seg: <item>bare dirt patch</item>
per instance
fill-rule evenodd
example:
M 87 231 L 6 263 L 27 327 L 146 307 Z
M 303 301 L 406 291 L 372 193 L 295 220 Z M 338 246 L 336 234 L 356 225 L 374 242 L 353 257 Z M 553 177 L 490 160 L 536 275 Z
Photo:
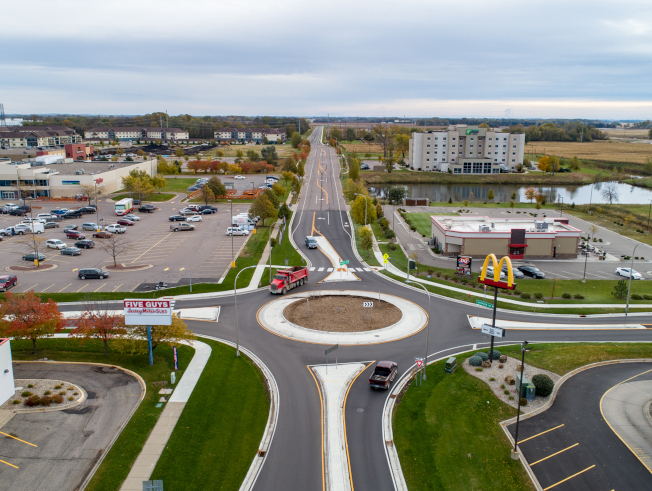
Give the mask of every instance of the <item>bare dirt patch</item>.
M 283 316 L 289 321 L 295 324 L 306 328 L 320 331 L 341 332 L 361 332 L 379 329 L 390 326 L 398 322 L 402 316 L 401 310 L 395 306 L 386 302 L 380 302 L 376 299 L 340 295 L 334 296 L 329 295 L 309 300 L 309 318 L 307 299 L 302 299 L 292 303 L 284 309 Z M 373 320 L 370 307 L 366 309 L 366 323 L 363 306 L 363 301 L 373 301 Z
M 40 271 L 44 271 L 52 269 L 56 269 L 57 265 L 49 263 L 51 264 L 41 264 L 38 266 L 11 266 L 5 269 L 9 271 L 19 271 L 23 272 Z

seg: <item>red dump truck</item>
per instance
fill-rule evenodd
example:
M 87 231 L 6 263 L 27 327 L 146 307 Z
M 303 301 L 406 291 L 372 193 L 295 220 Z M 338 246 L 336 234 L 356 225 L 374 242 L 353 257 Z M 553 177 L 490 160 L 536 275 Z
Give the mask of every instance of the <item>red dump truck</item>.
M 304 266 L 302 267 L 294 267 L 284 270 L 278 270 L 270 286 L 270 292 L 273 294 L 284 294 L 288 291 L 307 282 L 308 276 L 308 268 Z

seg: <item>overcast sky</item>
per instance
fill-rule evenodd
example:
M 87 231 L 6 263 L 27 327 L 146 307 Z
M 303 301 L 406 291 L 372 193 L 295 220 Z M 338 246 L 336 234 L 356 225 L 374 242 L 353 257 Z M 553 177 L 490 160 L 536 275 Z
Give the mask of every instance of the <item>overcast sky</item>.
M 0 99 L 8 113 L 76 113 L 135 114 L 168 110 L 170 114 L 254 115 L 425 116 L 543 117 L 645 119 L 652 118 L 652 2 L 648 0 L 591 1 L 547 0 L 466 0 L 462 1 L 440 0 L 338 0 L 320 1 L 258 0 L 116 0 L 109 2 L 70 0 L 25 0 L 3 3 L 0 36 Z

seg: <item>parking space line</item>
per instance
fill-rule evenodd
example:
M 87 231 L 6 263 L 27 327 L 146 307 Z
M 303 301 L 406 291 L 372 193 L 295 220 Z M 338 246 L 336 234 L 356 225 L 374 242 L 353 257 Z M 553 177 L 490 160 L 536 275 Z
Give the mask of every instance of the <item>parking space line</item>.
M 53 284 L 41 290 L 41 293 L 45 292 L 48 289 L 54 286 L 56 284 Z
M 122 283 L 116 287 L 111 291 L 114 292 L 124 284 Z
M 577 443 L 560 451 L 559 451 L 539 460 L 529 465 L 532 466 L 548 459 L 566 451 L 579 445 L 579 443 Z
M 106 286 L 107 283 L 105 283 L 103 284 L 95 290 L 93 291 L 95 292 L 99 291 L 99 290 L 105 286 Z
M 79 292 L 85 288 L 88 287 L 89 284 L 87 283 L 78 290 L 75 292 Z
M 562 424 L 558 426 L 542 432 L 527 438 L 519 441 L 519 444 L 521 444 L 527 441 L 532 439 L 549 432 L 555 430 L 564 426 L 564 424 Z
M 131 292 L 133 292 L 139 285 L 140 284 L 136 284 L 130 291 Z
M 29 290 L 33 290 L 32 289 L 39 284 L 36 284 L 24 290 L 22 293 L 25 293 L 29 291 Z
M 58 293 L 62 292 L 64 290 L 68 287 L 72 285 L 72 283 L 69 284 L 57 292 Z
M 0 460 L 0 462 L 1 462 L 9 466 L 13 467 L 17 469 L 19 469 L 19 467 L 2 460 Z
M 6 433 L 0 431 L 0 435 L 1 434 L 5 436 L 19 441 L 26 444 L 30 445 L 34 447 L 37 447 L 37 445 L 31 443 L 18 438 Z
M 170 233 L 161 239 L 155 244 L 142 254 L 133 260 L 132 263 L 139 259 L 150 250 L 152 249 L 161 242 L 167 237 L 169 237 L 174 232 L 170 232 Z
M 555 487 L 558 485 L 563 483 L 587 471 L 595 467 L 595 465 L 593 465 L 581 471 L 562 480 L 544 489 L 543 491 L 546 491 Z

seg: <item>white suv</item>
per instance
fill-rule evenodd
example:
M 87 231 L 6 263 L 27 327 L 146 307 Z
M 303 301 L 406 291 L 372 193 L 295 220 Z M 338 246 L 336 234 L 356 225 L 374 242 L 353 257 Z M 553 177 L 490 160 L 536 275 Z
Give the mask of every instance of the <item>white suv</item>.
M 231 235 L 236 236 L 248 236 L 249 234 L 249 230 L 245 230 L 240 227 L 229 227 L 228 226 L 226 235 L 231 236 Z
M 46 244 L 47 248 L 57 249 L 59 250 L 67 248 L 67 244 L 62 241 L 58 239 L 50 239 L 46 241 Z
M 126 232 L 126 228 L 119 225 L 109 225 L 105 227 L 105 231 L 109 231 L 108 232 L 121 234 Z

